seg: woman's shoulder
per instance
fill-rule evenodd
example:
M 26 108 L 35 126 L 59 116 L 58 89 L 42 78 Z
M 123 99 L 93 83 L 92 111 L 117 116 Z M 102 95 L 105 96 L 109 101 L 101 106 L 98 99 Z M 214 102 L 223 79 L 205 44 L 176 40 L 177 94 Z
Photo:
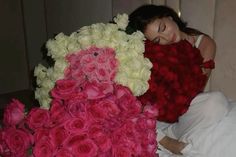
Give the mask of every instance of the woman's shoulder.
M 213 39 L 209 36 L 204 34 L 202 37 L 201 41 L 198 48 L 200 49 L 201 54 L 205 61 L 212 59 L 214 59 L 216 51 L 216 44 L 214 40 L 215 39 Z

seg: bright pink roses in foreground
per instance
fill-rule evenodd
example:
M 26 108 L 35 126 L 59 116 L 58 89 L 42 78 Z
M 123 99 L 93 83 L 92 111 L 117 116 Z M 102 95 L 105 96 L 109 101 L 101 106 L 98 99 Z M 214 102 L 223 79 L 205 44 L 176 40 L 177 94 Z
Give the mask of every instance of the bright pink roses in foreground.
M 142 107 L 141 103 L 134 97 L 129 89 L 120 85 L 115 84 L 113 80 L 118 66 L 113 49 L 106 48 L 102 49 L 93 47 L 92 48 L 75 53 L 67 57 L 70 66 L 66 70 L 64 79 L 58 80 L 54 88 L 51 91 L 52 99 L 50 110 L 38 108 L 34 108 L 26 115 L 24 115 L 24 105 L 15 100 L 7 107 L 4 116 L 4 127 L 0 131 L 0 156 L 8 157 L 15 156 L 23 157 L 27 156 L 42 157 L 129 157 L 155 157 L 157 145 L 156 138 L 156 124 L 157 110 L 149 106 Z
M 28 149 L 32 149 L 33 156 L 37 157 L 68 156 L 93 157 L 98 157 L 102 156 L 107 157 L 117 156 L 126 157 L 133 155 L 134 156 L 150 157 L 155 156 L 156 150 L 156 131 L 155 133 L 157 110 L 155 113 L 146 106 L 143 111 L 140 103 L 127 88 L 119 85 L 113 85 L 113 91 L 97 99 L 88 99 L 86 92 L 88 92 L 78 89 L 78 95 L 84 92 L 85 97 L 79 99 L 76 95 L 68 100 L 58 99 L 54 99 L 50 110 L 35 108 L 30 111 L 28 115 L 26 115 L 22 121 L 14 126 L 10 126 L 2 129 L 1 133 L 2 141 L 0 145 L 3 149 L 0 155 L 7 156 L 11 156 L 15 154 L 19 154 L 26 157 Z

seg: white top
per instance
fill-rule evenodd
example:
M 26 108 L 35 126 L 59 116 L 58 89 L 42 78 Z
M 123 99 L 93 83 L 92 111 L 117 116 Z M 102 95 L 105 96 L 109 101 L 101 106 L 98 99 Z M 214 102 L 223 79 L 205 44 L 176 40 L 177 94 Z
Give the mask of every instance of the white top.
M 197 49 L 198 48 L 202 39 L 202 37 L 205 35 L 202 34 L 200 35 L 199 35 L 194 45 Z

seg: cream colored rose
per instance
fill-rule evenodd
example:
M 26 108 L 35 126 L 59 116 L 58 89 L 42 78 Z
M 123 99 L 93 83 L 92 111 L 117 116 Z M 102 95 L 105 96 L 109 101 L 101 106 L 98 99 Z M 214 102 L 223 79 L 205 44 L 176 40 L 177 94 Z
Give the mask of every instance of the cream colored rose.
M 120 29 L 125 30 L 128 25 L 128 21 L 129 23 L 128 19 L 128 15 L 126 14 L 118 14 L 114 19 L 114 21 L 118 26 Z

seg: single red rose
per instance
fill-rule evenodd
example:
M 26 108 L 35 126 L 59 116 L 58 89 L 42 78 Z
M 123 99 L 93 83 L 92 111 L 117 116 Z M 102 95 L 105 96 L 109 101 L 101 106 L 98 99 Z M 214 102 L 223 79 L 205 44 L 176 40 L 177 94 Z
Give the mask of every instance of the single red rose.
M 215 67 L 215 63 L 211 58 L 211 60 L 204 62 L 202 66 L 205 68 L 210 69 L 214 69 Z

